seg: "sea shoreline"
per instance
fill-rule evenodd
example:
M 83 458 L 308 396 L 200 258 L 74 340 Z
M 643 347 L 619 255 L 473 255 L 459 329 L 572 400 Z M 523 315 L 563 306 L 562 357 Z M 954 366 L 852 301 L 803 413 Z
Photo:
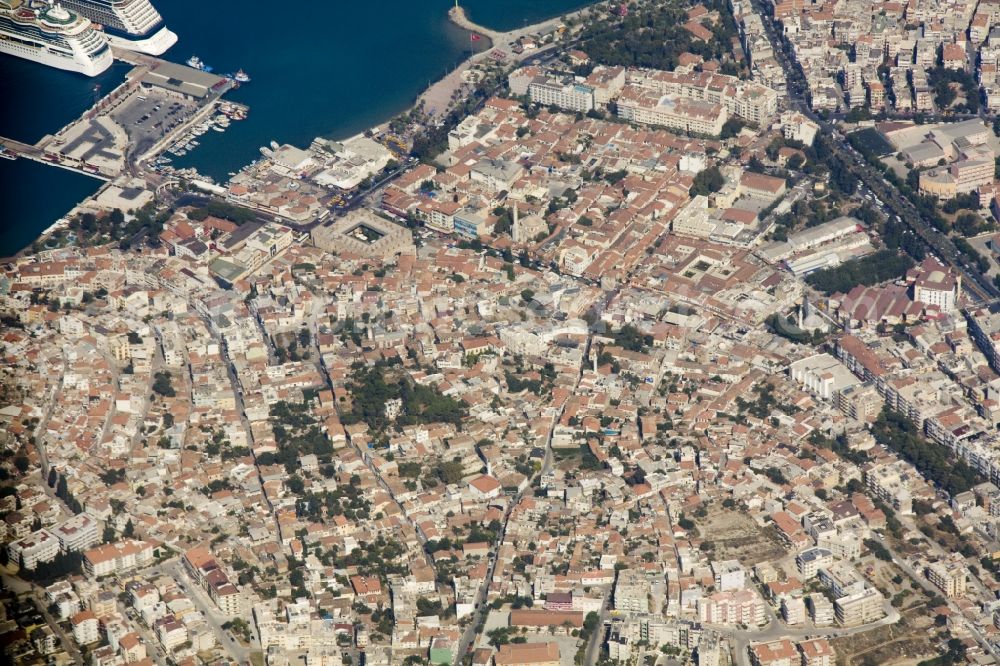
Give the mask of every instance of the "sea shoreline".
M 469 19 L 463 7 L 457 5 L 448 10 L 448 19 L 453 25 L 479 35 L 490 43 L 488 47 L 471 54 L 457 65 L 452 71 L 433 83 L 416 96 L 411 104 L 399 114 L 406 114 L 423 104 L 425 110 L 432 117 L 442 117 L 446 115 L 452 94 L 464 85 L 463 74 L 481 61 L 489 57 L 498 48 L 504 49 L 505 57 L 502 62 L 516 64 L 535 56 L 539 51 L 527 51 L 516 55 L 508 46 L 523 35 L 533 34 L 589 12 L 599 3 L 595 0 L 578 9 L 530 24 L 518 29 L 509 31 L 498 31 L 476 23 Z M 109 183 L 101 186 L 92 196 L 75 204 L 71 210 L 57 219 L 28 244 L 13 255 L 0 258 L 0 264 L 16 262 L 33 253 L 33 248 L 39 243 L 43 244 L 54 232 L 67 225 L 70 216 L 74 214 L 83 202 L 97 195 Z M 391 119 L 370 127 L 367 131 L 386 131 L 390 123 Z
M 535 56 L 538 51 L 527 51 L 518 55 L 510 51 L 508 45 L 523 35 L 536 33 L 548 27 L 557 25 L 569 18 L 574 18 L 590 11 L 599 3 L 595 0 L 578 9 L 530 24 L 518 29 L 507 31 L 498 31 L 472 21 L 461 4 L 448 9 L 448 20 L 457 27 L 479 35 L 489 42 L 489 46 L 468 56 L 446 75 L 431 84 L 414 98 L 413 103 L 400 113 L 409 113 L 423 102 L 425 110 L 432 116 L 444 116 L 447 111 L 446 105 L 452 94 L 464 84 L 463 73 L 486 58 L 499 47 L 505 54 L 504 62 L 517 63 Z M 386 121 L 369 128 L 373 130 L 384 130 L 391 121 Z

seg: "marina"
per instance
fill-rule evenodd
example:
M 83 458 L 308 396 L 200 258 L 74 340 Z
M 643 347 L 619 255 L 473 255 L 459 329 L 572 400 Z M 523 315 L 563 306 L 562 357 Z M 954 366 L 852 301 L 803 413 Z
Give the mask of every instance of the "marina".
M 154 171 L 166 169 L 170 159 L 161 157 L 164 150 L 176 156 L 184 156 L 201 144 L 196 138 L 211 130 L 223 132 L 233 121 L 246 119 L 248 110 L 245 105 L 221 100 L 222 96 L 238 84 L 233 80 L 145 55 L 116 50 L 115 56 L 133 63 L 133 69 L 125 76 L 125 81 L 95 103 L 78 118 L 55 133 L 30 144 L 9 138 L 0 138 L 4 148 L 0 156 L 10 160 L 20 156 L 49 165 L 70 170 L 103 180 L 109 180 L 123 174 L 137 176 L 141 164 L 148 162 Z
M 406 110 L 429 85 L 447 75 L 474 50 L 486 48 L 486 39 L 470 44 L 469 32 L 450 21 L 446 13 L 454 0 L 440 0 L 431 7 L 393 0 L 377 7 L 361 3 L 338 6 L 317 6 L 309 17 L 294 17 L 276 30 L 268 23 L 251 20 L 258 7 L 251 2 L 237 10 L 232 1 L 207 4 L 193 0 L 156 4 L 166 23 L 181 39 L 164 57 L 181 63 L 194 54 L 224 73 L 241 67 L 253 81 L 227 93 L 224 100 L 253 108 L 244 122 L 233 122 L 225 132 L 210 131 L 201 137 L 197 149 L 180 156 L 162 153 L 172 161 L 164 165 L 177 170 L 194 169 L 220 183 L 259 157 L 258 148 L 274 138 L 296 145 L 307 145 L 317 136 L 340 138 L 353 136 Z M 115 63 L 101 75 L 92 79 L 10 57 L 0 57 L 0 76 L 23 93 L 13 97 L 0 110 L 0 135 L 31 145 L 69 123 L 95 104 L 95 82 L 106 92 L 120 85 L 146 54 L 114 48 Z M 504 30 L 535 22 L 582 6 L 581 0 L 505 0 L 499 4 L 481 0 L 463 0 L 472 21 Z M 53 185 L 62 174 L 81 178 L 63 169 L 49 169 L 53 182 L 45 194 L 63 214 L 81 198 L 76 191 Z M 32 238 L 51 224 L 53 215 L 24 201 L 18 206 L 21 222 L 34 230 Z M 359 57 L 372 65 L 363 71 L 355 67 L 340 71 L 335 79 L 326 76 L 330 59 Z M 16 180 L 43 164 L 24 159 L 3 162 Z M 293 61 L 281 55 L 304 44 L 315 44 L 317 50 Z M 0 254 L 13 254 L 22 246 L 17 244 L 0 248 Z M 224 24 L 230 27 L 222 37 L 215 26 Z M 249 46 L 264 43 L 271 45 L 266 51 Z M 22 192 L 11 192 L 7 196 L 20 197 Z M 81 181 L 96 183 L 89 175 Z

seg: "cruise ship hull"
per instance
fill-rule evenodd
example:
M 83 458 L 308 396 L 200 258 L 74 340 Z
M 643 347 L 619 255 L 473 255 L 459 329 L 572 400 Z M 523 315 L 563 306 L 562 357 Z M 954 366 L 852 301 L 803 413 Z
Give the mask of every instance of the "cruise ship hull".
M 110 49 L 106 48 L 100 54 L 93 58 L 80 57 L 72 58 L 56 55 L 44 48 L 35 47 L 12 40 L 0 37 L 0 52 L 29 60 L 49 66 L 93 77 L 99 75 L 110 67 L 113 62 L 113 57 Z
M 130 39 L 108 32 L 104 33 L 110 45 L 117 48 L 159 57 L 176 43 L 178 39 L 177 35 L 164 26 L 149 37 L 144 39 Z

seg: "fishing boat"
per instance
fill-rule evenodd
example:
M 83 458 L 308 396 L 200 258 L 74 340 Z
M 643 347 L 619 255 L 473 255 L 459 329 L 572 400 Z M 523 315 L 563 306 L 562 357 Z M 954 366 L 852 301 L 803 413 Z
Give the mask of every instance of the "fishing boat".
M 213 68 L 205 63 L 196 55 L 192 55 L 186 62 L 187 65 L 192 68 L 207 72 L 211 72 Z
M 243 83 L 247 83 L 251 80 L 248 74 L 241 68 L 236 73 L 233 78 L 238 82 Z

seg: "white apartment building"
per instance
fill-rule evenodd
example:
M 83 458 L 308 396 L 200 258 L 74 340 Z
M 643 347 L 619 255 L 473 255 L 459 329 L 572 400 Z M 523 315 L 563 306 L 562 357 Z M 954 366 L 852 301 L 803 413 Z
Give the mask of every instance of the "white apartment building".
M 753 590 L 744 589 L 716 593 L 708 597 L 697 599 L 696 606 L 699 621 L 714 624 L 743 624 L 749 626 L 757 626 L 765 622 L 765 613 L 763 602 Z
M 87 513 L 81 513 L 70 518 L 52 529 L 52 533 L 58 539 L 62 552 L 81 551 L 99 543 L 101 536 L 100 523 Z
M 649 612 L 649 603 L 648 598 L 651 588 L 649 581 L 640 573 L 624 570 L 619 573 L 614 592 L 614 608 L 618 610 L 644 613 Z
M 138 567 L 145 566 L 152 562 L 154 558 L 152 545 L 146 542 L 134 540 L 126 540 L 112 544 L 107 544 L 85 551 L 84 556 L 84 569 L 89 577 L 94 578 L 115 573 L 122 573 Z
M 865 589 L 866 585 L 865 581 L 853 566 L 844 562 L 836 562 L 819 570 L 820 579 L 830 590 L 834 598 L 850 595 Z
M 86 610 L 78 613 L 72 617 L 70 621 L 72 626 L 73 637 L 77 644 L 83 646 L 95 643 L 100 640 L 99 623 L 95 614 L 91 610 Z
M 797 625 L 805 623 L 807 615 L 805 603 L 804 599 L 797 597 L 787 597 L 782 599 L 781 604 L 781 613 L 787 625 Z
M 884 599 L 880 592 L 872 587 L 837 599 L 834 603 L 836 620 L 843 626 L 853 626 L 873 622 L 884 617 Z
M 723 106 L 715 102 L 686 99 L 675 95 L 663 94 L 653 90 L 634 86 L 626 86 L 618 100 L 618 116 L 625 120 L 641 124 L 653 125 L 681 131 L 710 136 L 719 136 L 729 114 Z
M 595 105 L 594 98 L 594 89 L 587 85 L 570 80 L 561 81 L 557 79 L 540 77 L 532 81 L 528 88 L 528 93 L 532 102 L 548 106 L 555 106 L 561 109 L 584 113 L 593 109 Z
M 805 550 L 797 554 L 796 559 L 796 566 L 803 580 L 809 580 L 817 576 L 820 569 L 829 567 L 833 562 L 833 556 L 830 550 L 825 548 L 813 547 Z
M 829 626 L 833 624 L 835 619 L 834 604 L 824 596 L 820 594 L 812 594 L 807 604 L 810 614 L 811 619 L 816 626 Z
M 716 589 L 720 591 L 725 591 L 742 589 L 746 587 L 746 572 L 737 560 L 728 560 L 727 561 L 715 562 L 713 561 L 711 566 L 715 580 Z
M 43 529 L 32 533 L 22 539 L 10 543 L 7 547 L 10 561 L 29 570 L 34 570 L 38 564 L 48 562 L 54 559 L 60 552 L 59 540 L 47 530 Z

